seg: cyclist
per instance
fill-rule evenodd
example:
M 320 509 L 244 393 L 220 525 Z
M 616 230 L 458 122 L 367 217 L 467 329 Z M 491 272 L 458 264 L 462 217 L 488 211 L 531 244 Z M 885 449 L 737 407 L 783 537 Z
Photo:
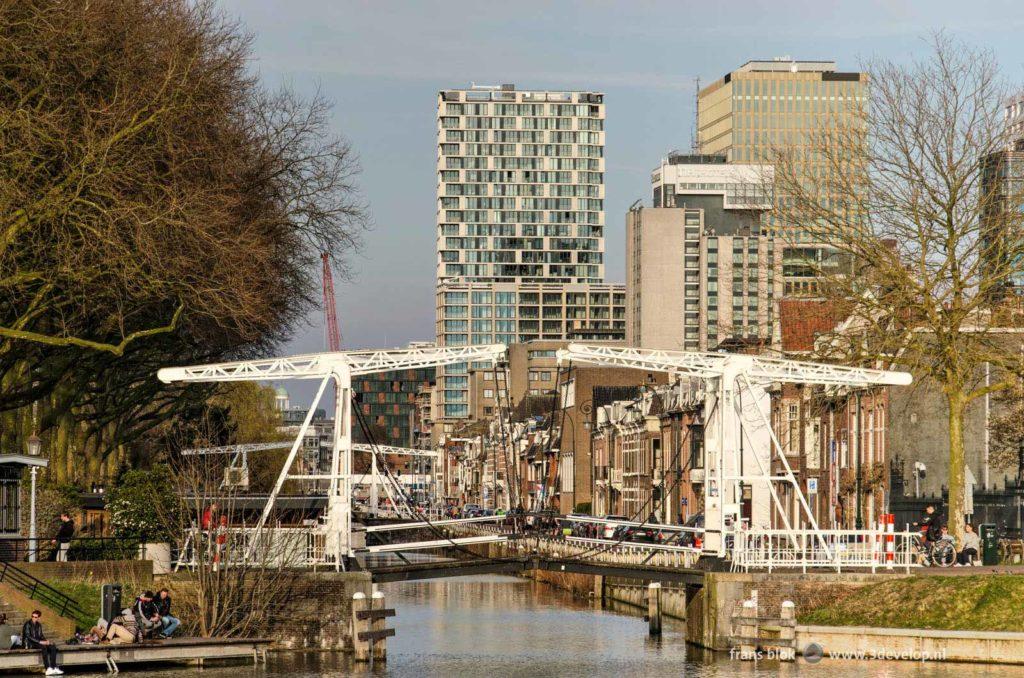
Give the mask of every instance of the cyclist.
M 924 513 L 921 519 L 917 524 L 921 532 L 926 548 L 930 548 L 941 536 L 941 522 L 934 505 L 928 505 L 925 509 Z

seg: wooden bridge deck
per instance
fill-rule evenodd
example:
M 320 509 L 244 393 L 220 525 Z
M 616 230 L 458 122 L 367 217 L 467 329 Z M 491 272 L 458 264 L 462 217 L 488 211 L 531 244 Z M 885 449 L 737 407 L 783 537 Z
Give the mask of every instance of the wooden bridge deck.
M 109 669 L 126 664 L 140 663 L 185 662 L 227 659 L 251 659 L 254 663 L 265 661 L 266 653 L 271 641 L 266 639 L 182 638 L 132 644 L 58 645 L 58 658 L 61 666 L 105 666 Z M 41 653 L 37 650 L 0 650 L 0 670 L 20 670 L 43 667 Z

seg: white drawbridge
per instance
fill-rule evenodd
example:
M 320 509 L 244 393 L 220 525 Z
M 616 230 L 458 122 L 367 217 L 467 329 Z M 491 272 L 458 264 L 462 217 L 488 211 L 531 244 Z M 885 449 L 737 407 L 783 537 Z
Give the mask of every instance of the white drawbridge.
M 728 515 L 737 515 L 742 501 L 742 482 L 750 483 L 753 493 L 754 523 L 757 528 L 769 528 L 770 501 L 774 503 L 790 535 L 795 534 L 775 489 L 775 481 L 790 484 L 818 544 L 827 555 L 833 549 L 819 527 L 770 423 L 769 396 L 765 387 L 773 382 L 843 386 L 858 388 L 876 385 L 909 385 L 913 378 L 907 373 L 768 358 L 742 354 L 685 352 L 579 344 L 572 344 L 558 352 L 559 363 L 571 362 L 632 368 L 696 377 L 705 380 L 705 477 L 703 489 L 705 524 L 704 553 L 721 557 L 726 555 L 726 520 Z M 776 451 L 784 470 L 782 476 L 771 476 L 771 449 Z
M 399 370 L 442 366 L 467 362 L 497 362 L 505 356 L 506 347 L 500 344 L 453 348 L 429 347 L 400 350 L 372 350 L 320 353 L 281 358 L 241 361 L 160 369 L 157 376 L 163 382 L 205 382 L 262 381 L 292 379 L 321 379 L 314 399 L 293 443 L 286 461 L 256 527 L 256 535 L 265 526 L 282 487 L 289 478 L 329 481 L 327 509 L 320 524 L 325 536 L 324 559 L 340 569 L 346 557 L 355 556 L 352 535 L 352 492 L 354 481 L 352 470 L 352 378 L 356 376 Z M 337 384 L 330 473 L 314 476 L 293 476 L 291 469 L 319 403 L 332 379 Z M 376 455 L 371 455 L 374 472 L 376 477 Z

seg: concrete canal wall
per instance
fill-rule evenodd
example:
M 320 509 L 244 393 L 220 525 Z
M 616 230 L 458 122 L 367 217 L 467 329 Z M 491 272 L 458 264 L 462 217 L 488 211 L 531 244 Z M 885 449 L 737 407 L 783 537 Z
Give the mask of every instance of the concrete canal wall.
M 576 597 L 591 599 L 600 604 L 619 603 L 647 613 L 647 582 L 637 580 L 582 574 L 553 572 L 536 570 L 527 575 L 536 580 L 570 592 Z M 682 621 L 686 619 L 686 587 L 666 584 L 662 588 L 662 615 Z
M 368 597 L 372 594 L 371 574 L 367 572 L 304 572 L 296 574 L 300 579 L 289 603 L 271 623 L 269 637 L 274 638 L 276 646 L 291 649 L 313 649 L 352 652 L 354 648 L 351 625 L 353 593 L 361 592 Z
M 758 609 L 768 615 L 777 616 L 785 599 L 794 602 L 798 614 L 836 601 L 865 585 L 893 579 L 894 574 L 830 573 L 743 573 L 709 572 L 704 575 L 704 586 L 688 601 L 687 638 L 689 642 L 710 649 L 724 651 L 729 650 L 732 615 L 737 606 L 757 592 Z
M 800 653 L 812 643 L 820 647 L 826 658 L 864 658 L 995 663 L 1024 665 L 1024 632 L 968 631 L 857 627 L 803 626 L 797 625 L 796 630 L 796 647 Z

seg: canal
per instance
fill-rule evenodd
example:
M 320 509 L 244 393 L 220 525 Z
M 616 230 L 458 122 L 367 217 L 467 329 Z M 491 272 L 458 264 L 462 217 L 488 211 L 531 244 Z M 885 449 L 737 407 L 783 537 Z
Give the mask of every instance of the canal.
M 370 676 L 421 677 L 428 676 L 490 678 L 546 676 L 594 678 L 604 676 L 631 677 L 690 676 L 697 678 L 788 675 L 842 677 L 848 676 L 907 677 L 937 677 L 1024 676 L 1024 668 L 938 663 L 822 660 L 819 664 L 761 662 L 757 666 L 684 646 L 682 629 L 668 621 L 661 640 L 650 640 L 643 618 L 623 611 L 602 610 L 541 583 L 499 575 L 383 585 L 388 603 L 399 612 L 388 622 L 397 629 L 397 636 L 389 641 L 389 659 L 385 666 L 354 666 L 345 656 L 317 653 L 273 653 L 267 667 L 238 666 L 148 673 L 199 678 L 319 678 L 325 676 Z

